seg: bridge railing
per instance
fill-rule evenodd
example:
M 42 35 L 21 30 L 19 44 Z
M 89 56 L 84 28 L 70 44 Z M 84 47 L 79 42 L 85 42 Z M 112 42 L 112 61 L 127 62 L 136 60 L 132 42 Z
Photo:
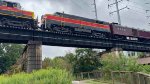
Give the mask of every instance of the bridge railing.
M 113 84 L 150 84 L 150 74 L 147 74 L 139 72 L 135 73 L 137 72 L 123 71 L 113 71 L 112 73 L 111 71 L 111 76 Z
M 97 79 L 102 78 L 103 74 L 101 71 L 94 71 L 90 72 L 86 72 L 76 73 L 75 75 L 77 80 L 91 79 Z

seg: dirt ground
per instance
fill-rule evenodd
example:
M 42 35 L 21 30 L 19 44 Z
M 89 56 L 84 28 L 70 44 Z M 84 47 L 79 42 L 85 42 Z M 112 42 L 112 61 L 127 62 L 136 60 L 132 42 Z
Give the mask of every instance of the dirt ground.
M 77 81 L 73 81 L 73 83 L 71 84 L 112 84 L 110 82 L 104 81 L 97 81 L 90 79 L 92 80 L 87 80 Z

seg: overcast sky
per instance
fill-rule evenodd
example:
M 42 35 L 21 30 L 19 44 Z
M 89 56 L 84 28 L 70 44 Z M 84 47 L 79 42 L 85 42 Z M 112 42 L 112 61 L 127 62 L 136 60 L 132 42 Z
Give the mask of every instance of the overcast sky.
M 49 13 L 52 14 L 55 12 L 63 12 L 76 15 L 85 17 L 95 19 L 94 12 L 94 6 L 92 5 L 94 0 L 8 0 L 11 1 L 15 1 L 20 3 L 24 10 L 28 10 L 33 11 L 35 12 L 36 16 L 41 17 L 41 15 Z M 136 28 L 140 29 L 149 30 L 150 32 L 150 29 L 148 25 L 148 20 L 150 23 L 150 17 L 149 20 L 145 17 L 149 15 L 150 15 L 150 12 L 146 13 L 145 9 L 146 10 L 150 9 L 150 4 L 145 5 L 147 4 L 144 3 L 150 3 L 150 1 L 148 0 L 129 0 L 129 2 L 126 0 L 122 0 L 124 1 L 119 3 L 119 8 L 122 8 L 127 6 L 130 9 L 125 9 L 120 11 L 121 17 L 122 25 Z M 112 12 L 116 10 L 115 8 L 117 7 L 113 6 L 111 6 L 108 10 L 108 4 L 114 3 L 115 0 L 96 0 L 98 15 L 98 19 L 103 21 L 112 22 L 117 22 L 117 17 L 116 13 L 110 15 L 109 12 Z M 47 57 L 51 57 L 52 58 L 56 56 L 61 56 L 65 55 L 65 53 L 70 51 L 73 52 L 75 48 L 60 47 L 48 46 L 43 46 L 43 58 Z

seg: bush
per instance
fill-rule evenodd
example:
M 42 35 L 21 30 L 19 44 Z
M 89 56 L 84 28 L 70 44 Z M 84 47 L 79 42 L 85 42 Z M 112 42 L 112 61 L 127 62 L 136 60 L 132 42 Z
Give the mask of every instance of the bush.
M 72 65 L 69 63 L 68 62 L 64 57 L 56 57 L 53 59 L 47 58 L 46 57 L 42 63 L 42 68 L 45 69 L 48 67 L 59 69 L 62 69 L 67 71 L 70 72 L 72 71 Z
M 120 56 L 116 56 L 112 54 L 110 54 L 102 58 L 102 66 L 103 64 L 102 71 L 106 74 L 104 75 L 106 79 L 107 78 L 110 79 L 110 75 L 111 71 L 129 71 L 138 72 L 143 71 L 144 67 L 143 69 L 143 65 L 138 64 L 136 60 L 138 60 L 134 57 L 128 57 L 121 54 L 118 55 Z M 150 71 L 150 70 L 147 66 L 147 68 L 145 68 L 145 71 Z
M 144 72 L 150 74 L 150 65 L 145 65 L 143 66 Z
M 25 73 L 21 73 L 10 76 L 0 76 L 0 84 L 71 84 L 72 80 L 71 74 L 70 76 L 69 73 L 68 74 L 65 70 L 55 69 L 49 68 L 51 69 L 45 69 L 37 71 L 35 71 L 29 74 Z

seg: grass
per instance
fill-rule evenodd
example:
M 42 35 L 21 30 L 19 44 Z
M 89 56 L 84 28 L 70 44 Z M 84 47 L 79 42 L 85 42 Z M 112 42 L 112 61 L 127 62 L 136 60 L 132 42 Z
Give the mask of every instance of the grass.
M 57 69 L 53 69 L 51 68 L 49 69 L 44 69 L 46 70 L 42 69 L 44 70 L 35 71 L 29 74 L 25 73 L 13 74 L 15 75 L 8 76 L 4 75 L 0 76 L 0 84 L 71 84 L 72 80 L 71 74 L 70 76 L 69 73 L 64 70 Z
M 106 80 L 100 79 L 102 80 L 85 80 L 84 83 L 87 84 L 112 84 L 112 81 L 110 80 Z M 124 83 L 114 82 L 116 83 L 114 84 L 126 84 Z

